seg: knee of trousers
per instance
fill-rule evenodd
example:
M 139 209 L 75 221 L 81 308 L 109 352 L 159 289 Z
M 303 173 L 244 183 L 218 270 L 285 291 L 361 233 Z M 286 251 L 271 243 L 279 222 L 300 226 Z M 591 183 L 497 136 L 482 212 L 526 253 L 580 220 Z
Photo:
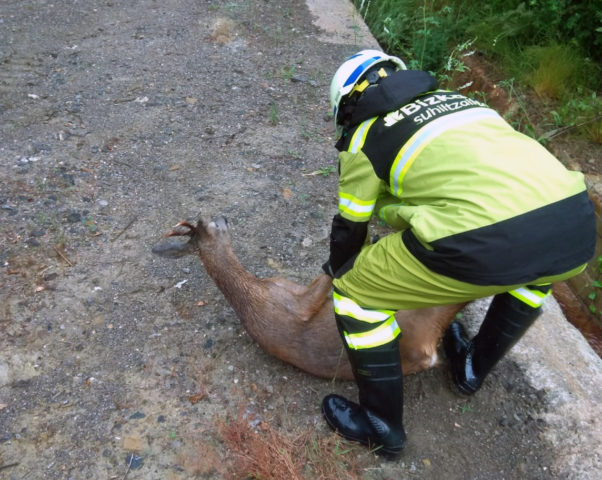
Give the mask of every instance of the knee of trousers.
M 519 312 L 522 312 L 527 315 L 538 315 L 541 311 L 542 306 L 546 299 L 552 292 L 552 284 L 545 284 L 543 285 L 526 285 L 496 296 L 508 306 Z
M 508 328 L 512 325 L 517 328 L 522 325 L 524 327 L 531 324 L 541 314 L 544 301 L 551 292 L 551 285 L 541 286 L 530 286 L 525 286 L 503 293 L 495 295 L 486 315 L 486 319 L 495 320 L 495 323 L 500 323 L 500 329 L 503 323 L 504 328 Z
M 402 333 L 398 325 L 395 318 L 395 311 L 383 309 L 371 309 L 362 307 L 353 300 L 335 289 L 333 295 L 334 311 L 338 329 L 347 347 L 353 350 L 360 350 L 381 347 L 394 341 Z

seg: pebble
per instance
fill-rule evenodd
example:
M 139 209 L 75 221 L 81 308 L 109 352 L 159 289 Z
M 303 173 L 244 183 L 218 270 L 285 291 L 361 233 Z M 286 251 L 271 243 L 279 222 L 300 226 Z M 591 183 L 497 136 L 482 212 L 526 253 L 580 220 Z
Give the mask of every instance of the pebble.
M 62 179 L 68 184 L 66 185 L 74 186 L 75 184 L 75 177 L 73 174 L 69 173 L 63 173 L 62 175 Z
M 291 77 L 291 81 L 294 83 L 304 83 L 308 82 L 308 78 L 304 75 L 299 74 L 295 74 Z
M 144 457 L 135 455 L 133 454 L 128 454 L 125 458 L 125 462 L 129 467 L 132 470 L 140 469 L 142 467 L 143 463 Z
M 70 212 L 67 217 L 67 221 L 71 223 L 76 223 L 81 221 L 81 214 L 78 212 Z

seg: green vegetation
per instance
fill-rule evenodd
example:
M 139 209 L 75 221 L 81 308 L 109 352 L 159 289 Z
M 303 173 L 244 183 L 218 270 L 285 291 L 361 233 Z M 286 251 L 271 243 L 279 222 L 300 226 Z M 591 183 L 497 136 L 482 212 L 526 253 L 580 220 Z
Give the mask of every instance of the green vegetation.
M 270 119 L 270 123 L 274 126 L 278 125 L 279 121 L 279 110 L 277 105 L 275 102 L 271 102 L 270 107 L 269 117 Z
M 331 166 L 320 167 L 317 172 L 321 175 L 323 176 L 327 176 L 337 171 L 335 166 L 329 165 Z
M 599 292 L 602 288 L 602 254 L 596 258 L 596 267 L 594 274 L 594 278 L 592 282 L 590 292 L 587 296 L 588 300 L 589 300 L 588 307 L 591 313 L 595 315 L 602 315 L 602 309 L 600 305 Z
M 542 128 L 537 128 L 521 106 L 517 127 L 542 141 L 569 130 L 585 134 L 591 141 L 602 142 L 602 104 L 599 93 L 602 83 L 602 0 L 492 0 L 485 2 L 474 0 L 354 0 L 354 4 L 384 49 L 401 57 L 410 68 L 428 70 L 437 75 L 442 85 L 447 86 L 454 74 L 466 70 L 464 55 L 477 51 L 497 65 L 506 77 L 506 84 L 511 86 L 514 99 L 520 98 L 518 92 L 535 93 L 551 112 L 546 119 L 537 118 Z M 548 130 L 546 135 L 535 133 Z
M 295 65 L 288 67 L 285 66 L 281 67 L 280 73 L 282 78 L 287 81 L 289 81 L 293 78 L 295 71 Z

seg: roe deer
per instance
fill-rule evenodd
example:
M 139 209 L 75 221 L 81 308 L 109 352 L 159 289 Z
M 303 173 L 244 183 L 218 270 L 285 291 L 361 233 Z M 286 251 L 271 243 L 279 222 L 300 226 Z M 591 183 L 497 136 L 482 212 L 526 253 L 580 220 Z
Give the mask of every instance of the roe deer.
M 198 254 L 207 272 L 235 311 L 249 335 L 268 353 L 313 375 L 324 378 L 352 379 L 353 375 L 340 339 L 335 322 L 332 301 L 329 297 L 332 281 L 326 274 L 319 274 L 307 287 L 282 278 L 259 278 L 248 272 L 241 264 L 232 249 L 226 219 L 221 217 L 209 222 L 199 219 L 196 226 L 184 221 L 177 224 L 185 230 L 172 230 L 165 236 L 190 236 L 188 243 L 161 243 L 153 248 L 153 253 L 168 258 L 178 258 L 188 254 Z M 444 331 L 464 304 L 457 304 L 396 312 L 396 319 L 402 331 L 400 339 L 400 352 L 404 376 L 430 368 L 437 364 L 437 346 Z

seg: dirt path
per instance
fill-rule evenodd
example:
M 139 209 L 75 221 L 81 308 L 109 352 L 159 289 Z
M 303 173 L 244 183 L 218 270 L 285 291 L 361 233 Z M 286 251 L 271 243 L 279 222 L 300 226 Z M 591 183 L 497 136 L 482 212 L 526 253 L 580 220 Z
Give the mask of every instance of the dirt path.
M 331 74 L 344 56 L 374 41 L 358 32 L 352 16 L 346 27 L 353 35 L 334 38 L 317 27 L 307 5 L 297 1 L 205 2 L 182 0 L 116 2 L 3 0 L 0 7 L 0 479 L 143 479 L 244 478 L 234 463 L 244 452 L 221 425 L 227 416 L 262 435 L 295 440 L 294 456 L 308 461 L 305 478 L 319 478 L 320 466 L 329 465 L 340 473 L 326 478 L 593 479 L 600 470 L 600 399 L 602 365 L 572 330 L 560 323 L 561 315 L 552 307 L 545 322 L 491 376 L 481 394 L 466 400 L 451 393 L 443 367 L 407 379 L 405 414 L 409 443 L 400 463 L 388 464 L 332 436 L 319 415 L 320 398 L 333 391 L 354 396 L 354 385 L 314 379 L 266 355 L 248 338 L 227 304 L 194 258 L 171 262 L 151 256 L 150 247 L 178 220 L 199 213 L 229 217 L 236 251 L 247 268 L 260 276 L 282 275 L 306 283 L 317 273 L 326 255 L 329 221 L 336 209 L 335 151 L 327 95 Z M 569 337 L 563 351 L 554 350 L 558 338 L 550 334 L 548 352 L 540 355 L 537 342 L 551 331 Z M 477 320 L 482 304 L 464 315 Z

